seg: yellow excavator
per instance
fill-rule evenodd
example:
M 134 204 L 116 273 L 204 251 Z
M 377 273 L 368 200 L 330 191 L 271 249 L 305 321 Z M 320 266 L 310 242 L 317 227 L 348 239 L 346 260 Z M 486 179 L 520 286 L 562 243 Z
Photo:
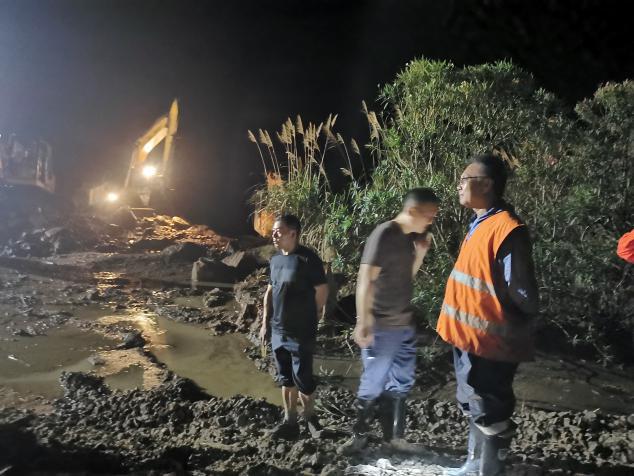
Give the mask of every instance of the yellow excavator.
M 174 140 L 178 125 L 178 101 L 174 98 L 168 113 L 158 118 L 155 122 L 135 143 L 130 162 L 123 186 L 116 186 L 112 184 L 102 184 L 89 190 L 89 204 L 94 208 L 114 210 L 122 206 L 128 206 L 138 213 L 152 213 L 154 208 L 164 206 L 169 189 L 169 168 L 174 152 Z M 162 143 L 163 148 L 161 157 L 149 155 Z
M 52 194 L 55 189 L 55 177 L 52 170 L 51 162 L 52 152 L 49 144 L 42 140 L 34 141 L 28 146 L 22 145 L 13 134 L 6 136 L 0 135 L 0 184 L 35 187 L 45 190 Z

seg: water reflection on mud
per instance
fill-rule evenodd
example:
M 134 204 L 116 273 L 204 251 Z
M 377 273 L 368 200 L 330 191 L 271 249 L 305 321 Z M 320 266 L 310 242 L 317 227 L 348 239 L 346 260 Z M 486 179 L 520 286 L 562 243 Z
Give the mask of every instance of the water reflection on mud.
M 73 309 L 78 320 L 91 323 L 89 330 L 70 325 L 51 331 L 45 336 L 17 338 L 10 342 L 1 342 L 2 354 L 0 361 L 0 384 L 24 395 L 36 394 L 51 398 L 61 396 L 61 389 L 58 380 L 62 371 L 92 372 L 105 377 L 109 386 L 119 389 L 150 388 L 158 384 L 165 373 L 165 367 L 156 364 L 142 349 L 116 349 L 120 341 L 116 339 L 118 329 L 137 329 L 147 341 L 145 348 L 169 369 L 184 377 L 191 378 L 211 394 L 228 397 L 237 394 L 264 397 L 272 402 L 281 403 L 279 392 L 269 375 L 259 372 L 243 352 L 248 343 L 243 335 L 213 336 L 206 328 L 174 322 L 145 312 L 136 311 L 119 313 L 91 308 Z

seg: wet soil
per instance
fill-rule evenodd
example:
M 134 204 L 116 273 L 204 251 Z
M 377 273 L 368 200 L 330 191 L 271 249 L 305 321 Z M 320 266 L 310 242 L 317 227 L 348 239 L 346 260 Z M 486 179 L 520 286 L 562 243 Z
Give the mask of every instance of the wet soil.
M 294 441 L 274 441 L 267 434 L 280 419 L 280 395 L 270 375 L 270 353 L 264 356 L 255 339 L 261 284 L 257 279 L 238 286 L 235 293 L 208 296 L 207 291 L 166 285 L 142 287 L 103 267 L 86 282 L 68 275 L 43 277 L 0 267 L 0 449 L 0 474 L 344 474 L 440 474 L 440 465 L 457 464 L 464 450 L 465 424 L 455 405 L 450 361 L 446 347 L 426 338 L 417 375 L 418 385 L 408 412 L 408 440 L 422 444 L 430 451 L 416 456 L 394 455 L 382 448 L 378 427 L 367 450 L 352 458 L 338 456 L 336 450 L 348 436 L 353 417 L 352 400 L 360 368 L 357 352 L 338 323 L 329 322 L 321 330 L 315 369 L 322 383 L 317 403 L 322 422 L 328 429 L 319 441 L 304 432 Z M 516 382 L 519 432 L 512 449 L 510 474 L 630 474 L 634 469 L 634 381 L 631 369 L 607 369 L 582 361 L 568 361 L 552 355 L 541 355 L 536 362 L 521 366 Z
M 0 456 L 0 461 L 22 474 L 45 469 L 49 471 L 90 471 L 103 473 L 178 474 L 372 474 L 370 468 L 387 459 L 392 467 L 401 469 L 396 474 L 439 474 L 439 465 L 456 465 L 464 448 L 457 435 L 465 435 L 466 427 L 454 404 L 431 399 L 410 401 L 407 438 L 426 447 L 415 458 L 395 455 L 381 445 L 378 428 L 374 428 L 369 447 L 356 456 L 343 458 L 335 451 L 349 435 L 345 431 L 352 423 L 352 393 L 341 389 L 325 388 L 321 390 L 318 405 L 322 423 L 326 428 L 319 440 L 312 439 L 306 431 L 291 441 L 273 440 L 268 434 L 281 417 L 280 408 L 265 401 L 239 396 L 227 399 L 206 395 L 190 381 L 168 375 L 161 385 L 150 390 L 112 391 L 100 379 L 82 374 L 63 374 L 64 398 L 56 400 L 53 412 L 45 415 L 8 409 L 0 413 L 0 443 L 21 440 L 23 444 L 10 446 L 11 450 Z M 509 474 L 631 474 L 633 417 L 607 415 L 600 412 L 557 412 L 535 411 L 524 408 L 518 411 L 516 418 L 520 428 L 512 449 Z

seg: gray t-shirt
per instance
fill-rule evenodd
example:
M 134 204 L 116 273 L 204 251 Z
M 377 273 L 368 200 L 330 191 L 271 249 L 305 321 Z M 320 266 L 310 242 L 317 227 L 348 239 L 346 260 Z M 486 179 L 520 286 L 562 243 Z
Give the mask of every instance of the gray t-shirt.
M 382 268 L 374 284 L 374 296 L 372 310 L 376 326 L 380 328 L 403 328 L 412 326 L 412 309 L 411 302 L 413 291 L 412 269 L 415 258 L 414 234 L 405 234 L 396 222 L 388 221 L 377 226 L 367 239 L 362 257 L 361 263 Z

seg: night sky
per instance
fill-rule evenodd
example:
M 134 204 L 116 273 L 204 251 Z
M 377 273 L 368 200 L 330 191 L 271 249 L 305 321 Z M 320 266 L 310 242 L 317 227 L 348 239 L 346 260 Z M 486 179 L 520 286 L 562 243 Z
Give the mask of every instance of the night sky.
M 203 222 L 224 233 L 237 234 L 248 230 L 247 190 L 263 178 L 256 147 L 247 141 L 246 129 L 277 129 L 286 118 L 300 113 L 305 121 L 322 121 L 330 112 L 340 114 L 336 129 L 345 137 L 365 141 L 365 124 L 359 108 L 363 98 L 371 104 L 381 84 L 391 81 L 410 59 L 421 56 L 450 60 L 459 65 L 509 58 L 534 74 L 538 82 L 571 104 L 591 94 L 600 83 L 633 77 L 634 58 L 624 1 L 449 1 L 259 0 L 255 1 L 27 0 L 0 0 L 0 133 L 15 132 L 26 141 L 40 137 L 52 144 L 60 192 L 70 195 L 80 186 L 94 185 L 104 178 L 123 178 L 135 140 L 160 115 L 166 112 L 173 97 L 179 98 L 181 113 L 175 160 L 179 213 L 197 222 Z

